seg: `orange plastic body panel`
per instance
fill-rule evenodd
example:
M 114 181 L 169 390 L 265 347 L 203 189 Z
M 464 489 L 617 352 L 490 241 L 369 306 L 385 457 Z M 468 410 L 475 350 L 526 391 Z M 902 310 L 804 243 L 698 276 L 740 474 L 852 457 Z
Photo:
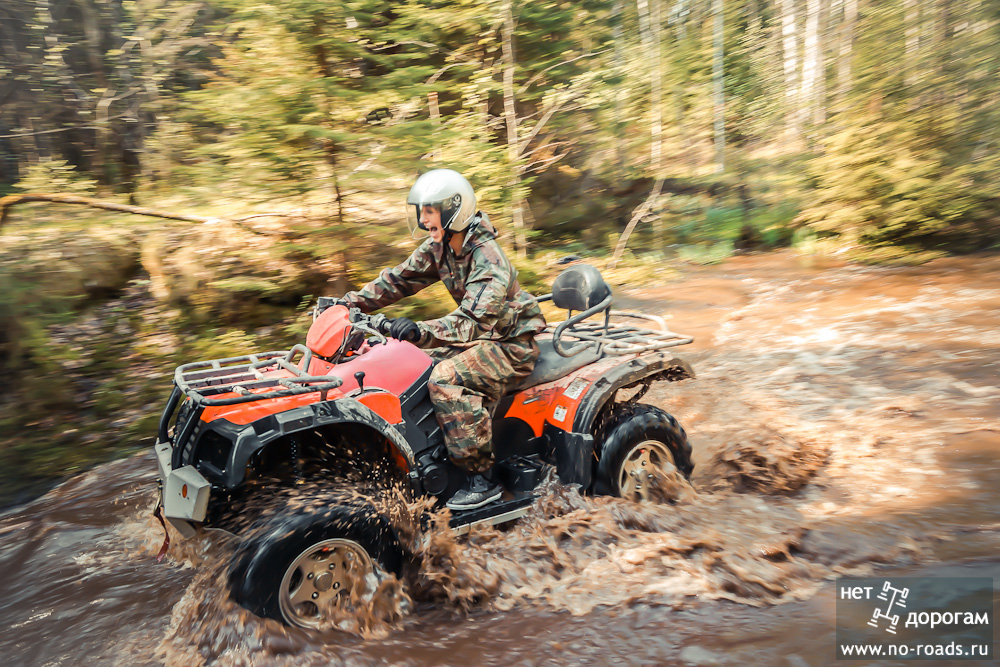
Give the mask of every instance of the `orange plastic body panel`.
M 552 410 L 552 403 L 562 392 L 564 387 L 553 383 L 529 388 L 516 395 L 504 418 L 517 418 L 527 423 L 531 428 L 535 436 L 540 436 L 546 417 Z
M 357 397 L 357 400 L 368 407 L 374 412 L 391 424 L 400 424 L 402 421 L 401 405 L 398 397 L 387 392 L 369 392 Z
M 571 431 L 578 408 L 582 404 L 584 395 L 594 382 L 610 369 L 629 362 L 638 355 L 632 355 L 607 358 L 579 369 L 558 380 L 526 389 L 515 396 L 512 404 L 503 418 L 518 418 L 530 426 L 535 436 L 541 436 L 545 422 L 566 431 Z

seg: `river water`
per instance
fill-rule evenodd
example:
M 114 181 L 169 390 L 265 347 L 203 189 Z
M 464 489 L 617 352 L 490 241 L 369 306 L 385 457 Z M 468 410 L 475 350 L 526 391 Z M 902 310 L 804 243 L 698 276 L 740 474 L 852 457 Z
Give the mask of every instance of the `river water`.
M 6 665 L 132 665 L 607 664 L 834 665 L 835 578 L 842 575 L 893 574 L 1000 577 L 1000 257 L 952 258 L 911 269 L 810 263 L 810 258 L 781 253 L 733 258 L 719 266 L 695 268 L 663 287 L 619 290 L 617 306 L 666 315 L 672 328 L 697 338 L 681 352 L 699 372 L 696 379 L 657 386 L 644 398 L 677 416 L 689 433 L 697 462 L 691 488 L 680 489 L 675 505 L 580 496 L 574 489 L 553 485 L 528 516 L 507 530 L 481 529 L 458 541 L 439 529 L 421 539 L 403 582 L 386 581 L 364 613 L 335 630 L 312 634 L 253 617 L 228 600 L 223 577 L 234 546 L 225 536 L 174 544 L 163 564 L 153 562 L 162 532 L 151 517 L 155 463 L 145 453 L 101 466 L 0 517 L 0 652 Z

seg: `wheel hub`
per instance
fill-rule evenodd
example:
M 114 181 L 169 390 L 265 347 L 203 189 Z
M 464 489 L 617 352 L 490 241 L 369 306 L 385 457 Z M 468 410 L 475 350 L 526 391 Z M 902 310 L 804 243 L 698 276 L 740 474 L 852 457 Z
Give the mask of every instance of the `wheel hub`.
M 372 561 L 364 547 L 350 539 L 335 538 L 322 541 L 305 549 L 289 565 L 281 581 L 279 592 L 279 607 L 282 615 L 287 623 L 303 627 L 317 627 L 328 617 L 331 610 L 341 602 L 342 595 L 365 587 L 367 575 L 373 570 Z
M 634 446 L 625 457 L 618 477 L 619 495 L 630 500 L 648 500 L 654 480 L 654 470 L 658 468 L 662 470 L 668 470 L 676 467 L 673 456 L 669 448 L 661 442 L 656 440 L 645 440 Z
M 325 572 L 314 578 L 314 585 L 317 591 L 323 592 L 329 590 L 333 585 L 333 577 L 329 572 Z

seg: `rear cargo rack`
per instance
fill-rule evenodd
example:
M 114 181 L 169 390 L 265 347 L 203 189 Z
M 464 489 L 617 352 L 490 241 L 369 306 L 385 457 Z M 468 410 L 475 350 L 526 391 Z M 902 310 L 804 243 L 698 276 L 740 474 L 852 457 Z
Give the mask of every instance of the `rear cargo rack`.
M 692 343 L 694 338 L 670 331 L 663 317 L 641 313 L 611 309 L 612 297 L 609 286 L 606 296 L 600 303 L 575 315 L 570 309 L 568 319 L 556 325 L 547 327 L 544 332 L 552 334 L 553 347 L 562 356 L 569 357 L 588 350 L 593 350 L 595 343 L 597 355 L 627 355 L 647 352 Z M 622 323 L 612 323 L 612 318 L 626 318 L 650 321 L 658 325 L 658 330 Z M 597 314 L 604 314 L 604 324 L 584 321 Z M 535 297 L 538 302 L 552 300 L 552 294 Z
M 660 325 L 658 330 L 622 323 L 607 321 L 603 324 L 598 322 L 579 322 L 560 331 L 560 343 L 569 338 L 570 345 L 563 344 L 571 354 L 575 354 L 575 347 L 586 349 L 591 345 L 571 345 L 574 339 L 583 343 L 596 343 L 605 355 L 624 355 L 640 353 L 692 343 L 694 338 L 670 331 L 662 317 L 633 312 L 610 310 L 608 318 L 629 318 L 653 321 Z M 546 329 L 554 333 L 560 325 Z
M 187 421 L 176 442 L 185 442 L 202 411 L 208 406 L 226 406 L 318 392 L 325 401 L 329 391 L 342 385 L 343 380 L 336 376 L 314 376 L 307 373 L 314 354 L 303 345 L 296 345 L 288 351 L 274 351 L 221 359 L 189 363 L 177 367 L 174 374 L 174 388 L 160 421 L 159 439 L 162 443 L 168 441 L 169 421 L 182 396 L 189 397 L 198 414 Z M 288 371 L 293 377 L 265 377 L 264 369 Z M 296 359 L 300 354 L 302 359 L 296 364 Z

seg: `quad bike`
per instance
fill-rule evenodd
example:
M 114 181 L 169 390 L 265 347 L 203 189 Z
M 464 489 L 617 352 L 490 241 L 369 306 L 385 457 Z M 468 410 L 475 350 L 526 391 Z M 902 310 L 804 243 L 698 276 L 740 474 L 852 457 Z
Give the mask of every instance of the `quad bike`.
M 308 483 L 335 486 L 353 475 L 370 486 L 398 482 L 416 496 L 430 496 L 441 506 L 462 486 L 467 474 L 450 462 L 427 390 L 433 360 L 413 344 L 387 338 L 387 318 L 335 305 L 315 317 L 305 343 L 288 350 L 186 364 L 176 368 L 173 389 L 161 417 L 155 451 L 159 467 L 160 497 L 155 512 L 188 538 L 203 527 L 238 532 L 248 523 L 247 499 L 273 488 Z M 460 533 L 477 523 L 500 524 L 525 515 L 547 470 L 553 467 L 561 482 L 578 485 L 585 492 L 642 499 L 650 492 L 650 468 L 672 466 L 687 478 L 694 467 L 684 428 L 664 410 L 637 402 L 653 383 L 694 377 L 690 366 L 667 349 L 693 340 L 670 332 L 660 317 L 611 310 L 612 291 L 594 266 L 574 265 L 559 274 L 551 294 L 536 298 L 569 311 L 567 319 L 537 336 L 541 354 L 532 374 L 518 383 L 493 409 L 493 440 L 499 478 L 506 489 L 501 500 L 478 509 L 452 514 L 450 527 Z M 320 625 L 328 608 L 378 567 L 398 574 L 405 555 L 392 523 L 377 504 L 356 493 L 345 493 L 341 500 L 316 507 L 288 506 L 272 514 L 238 551 L 228 574 L 233 599 L 255 613 L 305 628 Z M 654 321 L 656 329 L 640 327 L 622 320 Z

